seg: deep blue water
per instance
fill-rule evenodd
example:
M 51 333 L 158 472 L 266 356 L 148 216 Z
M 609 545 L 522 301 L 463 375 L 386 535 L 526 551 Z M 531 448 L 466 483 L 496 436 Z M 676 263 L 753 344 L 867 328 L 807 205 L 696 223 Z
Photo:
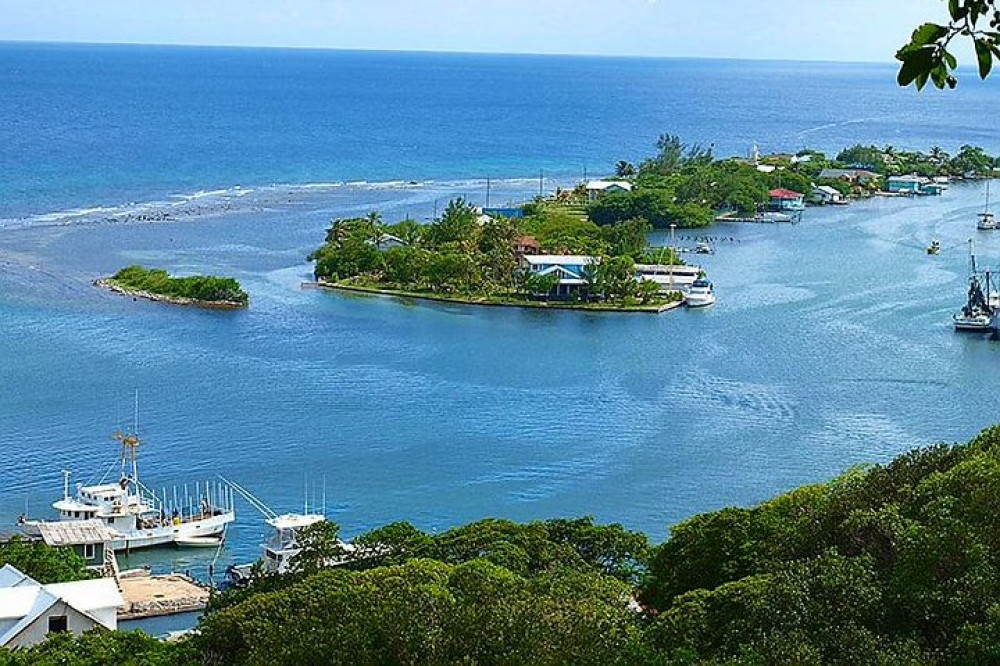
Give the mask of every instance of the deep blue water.
M 679 134 L 685 141 L 715 145 L 719 154 L 745 154 L 756 141 L 763 150 L 795 150 L 808 146 L 833 151 L 858 141 L 925 149 L 936 144 L 952 150 L 965 141 L 1000 150 L 995 121 L 987 111 L 995 101 L 996 83 L 980 84 L 970 71 L 957 92 L 920 94 L 895 87 L 893 65 L 522 56 L 339 52 L 299 50 L 0 44 L 0 218 L 70 207 L 120 203 L 167 194 L 241 185 L 315 182 L 534 177 L 541 171 L 574 177 L 606 171 L 618 160 L 645 157 L 661 131 Z
M 979 185 L 956 186 L 941 198 L 867 201 L 847 208 L 811 209 L 797 226 L 722 226 L 707 232 L 726 239 L 705 262 L 721 299 L 711 311 L 644 315 L 597 315 L 424 305 L 300 290 L 310 270 L 303 257 L 317 244 L 330 217 L 381 207 L 390 220 L 408 213 L 423 219 L 451 196 L 485 197 L 482 176 L 494 176 L 493 201 L 531 198 L 540 166 L 560 183 L 624 156 L 640 156 L 659 131 L 672 131 L 734 153 L 756 141 L 765 150 L 874 141 L 912 147 L 974 143 L 1000 149 L 1000 134 L 987 113 L 996 88 L 967 81 L 952 95 L 895 90 L 890 66 L 9 45 L 0 48 L 0 448 L 9 462 L 0 472 L 0 519 L 43 513 L 61 490 L 60 469 L 73 468 L 79 481 L 106 470 L 116 453 L 109 433 L 130 415 L 133 390 L 140 390 L 144 476 L 156 487 L 226 475 L 251 489 L 279 511 L 300 508 L 307 489 L 350 534 L 402 518 L 434 531 L 491 514 L 519 519 L 588 513 L 663 537 L 671 524 L 701 510 L 748 503 L 932 441 L 965 439 L 997 418 L 1000 344 L 951 332 L 947 322 L 963 297 L 967 239 L 984 196 Z M 137 261 L 181 271 L 235 274 L 254 299 L 247 312 L 202 312 L 121 298 L 91 287 L 92 278 Z M 264 529 L 259 516 L 245 505 L 220 562 L 254 558 Z M 203 569 L 205 555 L 168 552 L 151 557 L 158 566 Z M 988 265 L 1000 264 L 1000 237 L 982 237 L 979 252 Z M 168 222 L 136 222 L 135 211 L 171 211 Z M 356 180 L 402 184 L 311 187 L 301 185 Z M 945 252 L 930 259 L 922 250 L 936 236 Z M 228 190 L 195 198 L 178 196 L 220 187 Z

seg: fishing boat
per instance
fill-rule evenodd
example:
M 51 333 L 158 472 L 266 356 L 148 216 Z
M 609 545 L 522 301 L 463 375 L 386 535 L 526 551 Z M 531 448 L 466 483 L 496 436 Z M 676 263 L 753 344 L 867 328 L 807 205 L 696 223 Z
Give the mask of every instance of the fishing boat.
M 228 485 L 234 489 L 242 498 L 263 514 L 266 524 L 273 528 L 273 533 L 261 546 L 262 556 L 258 562 L 263 574 L 284 574 L 290 572 L 295 558 L 302 550 L 299 539 L 303 530 L 326 520 L 324 513 L 310 513 L 307 501 L 303 513 L 289 513 L 278 515 L 252 493 L 236 483 L 228 481 Z M 255 567 L 258 563 L 233 564 L 226 570 L 229 585 L 240 586 L 247 584 L 255 573 Z M 356 549 L 352 544 L 341 541 L 338 544 L 344 555 L 340 560 L 328 562 L 328 566 L 337 566 L 350 560 Z
M 998 229 L 998 224 L 993 213 L 990 210 L 990 179 L 986 180 L 986 203 L 984 211 L 978 214 L 977 230 L 989 231 Z
M 975 332 L 986 332 L 992 330 L 996 298 L 990 295 L 991 277 L 988 271 L 982 283 L 977 271 L 973 242 L 970 238 L 970 253 L 971 275 L 969 281 L 969 289 L 966 302 L 961 311 L 953 316 L 953 324 L 956 331 Z M 985 293 L 982 287 L 985 283 Z
M 141 440 L 134 432 L 115 432 L 114 439 L 121 443 L 118 463 L 119 475 L 117 482 L 105 483 L 110 470 L 96 485 L 77 484 L 75 494 L 70 494 L 70 471 L 64 471 L 63 497 L 52 504 L 62 522 L 75 522 L 97 519 L 106 525 L 114 536 L 109 545 L 115 552 L 169 545 L 208 545 L 203 539 L 212 539 L 217 546 L 227 525 L 235 520 L 232 491 L 225 484 L 208 482 L 184 485 L 181 493 L 176 486 L 170 496 L 164 488 L 158 493 L 148 488 L 140 479 L 137 458 Z M 24 532 L 30 535 L 39 535 L 41 520 L 30 520 L 23 516 L 19 521 Z
M 703 277 L 699 277 L 691 286 L 685 295 L 685 302 L 688 307 L 693 308 L 697 308 L 711 306 L 716 302 L 716 298 L 713 289 L 712 283 Z

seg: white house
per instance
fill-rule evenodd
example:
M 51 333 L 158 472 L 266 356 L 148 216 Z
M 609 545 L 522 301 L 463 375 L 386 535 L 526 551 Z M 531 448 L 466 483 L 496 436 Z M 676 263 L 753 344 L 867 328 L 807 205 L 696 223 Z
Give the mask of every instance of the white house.
M 813 186 L 810 196 L 812 202 L 820 204 L 832 204 L 839 203 L 842 199 L 841 193 L 836 189 L 830 186 L 824 185 Z
M 111 630 L 117 629 L 117 612 L 126 605 L 115 580 L 107 578 L 43 585 L 8 564 L 0 569 L 0 646 L 11 648 L 29 647 L 44 641 L 48 633 L 66 631 L 78 635 L 99 626 Z
M 602 195 L 609 193 L 624 193 L 631 192 L 633 188 L 632 184 L 626 181 L 614 181 L 597 180 L 587 183 L 586 188 L 588 199 L 593 201 Z

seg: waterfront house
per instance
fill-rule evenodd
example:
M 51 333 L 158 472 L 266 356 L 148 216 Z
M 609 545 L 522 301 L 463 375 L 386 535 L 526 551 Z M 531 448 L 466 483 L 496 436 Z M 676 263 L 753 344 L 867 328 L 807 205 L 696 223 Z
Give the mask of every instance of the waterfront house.
M 770 209 L 780 211 L 800 211 L 805 209 L 805 195 L 791 190 L 779 188 L 769 191 L 770 201 Z
M 914 175 L 904 175 L 902 176 L 893 176 L 887 179 L 886 184 L 886 191 L 891 193 L 906 194 L 916 194 L 920 192 L 922 187 L 928 182 L 927 179 Z
M 102 569 L 114 555 L 110 545 L 115 538 L 120 538 L 120 534 L 109 528 L 98 519 L 86 520 L 38 522 L 38 529 L 41 540 L 51 547 L 71 549 L 86 561 L 88 568 Z
M 125 602 L 114 579 L 107 578 L 43 585 L 8 564 L 0 570 L 0 646 L 8 648 L 25 648 L 43 642 L 51 632 L 69 632 L 78 635 L 97 627 L 113 630 L 117 629 L 117 616 L 119 608 L 124 608 Z
M 814 184 L 810 197 L 812 202 L 820 205 L 840 203 L 843 198 L 840 192 L 831 186 L 822 185 L 816 186 Z
M 867 184 L 876 181 L 882 177 L 878 174 L 869 170 L 854 168 L 842 169 L 830 168 L 826 168 L 821 170 L 817 177 L 819 179 L 841 180 L 853 184 Z
M 632 191 L 632 184 L 626 181 L 612 181 L 596 180 L 587 183 L 586 189 L 588 200 L 593 201 L 599 197 L 609 193 L 627 193 Z
M 566 298 L 579 291 L 590 283 L 588 279 L 592 274 L 593 269 L 600 261 L 599 257 L 580 255 L 526 255 L 522 258 L 529 273 L 542 276 L 553 275 L 559 278 L 551 294 L 558 298 Z

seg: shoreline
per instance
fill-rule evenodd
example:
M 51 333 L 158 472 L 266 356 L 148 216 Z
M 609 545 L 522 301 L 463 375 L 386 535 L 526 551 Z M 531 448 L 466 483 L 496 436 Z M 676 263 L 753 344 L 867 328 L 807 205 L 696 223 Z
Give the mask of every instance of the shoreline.
M 302 289 L 313 289 L 406 299 L 429 301 L 469 306 L 498 307 L 550 310 L 567 310 L 602 313 L 658 314 L 676 309 L 684 305 L 684 300 L 679 300 L 659 305 L 615 306 L 596 306 L 592 304 L 553 303 L 528 301 L 520 302 L 511 302 L 483 300 L 467 297 L 420 293 L 343 284 L 318 281 L 300 283 Z
M 197 307 L 216 310 L 236 310 L 248 308 L 248 304 L 244 304 L 233 301 L 208 301 L 179 297 L 168 296 L 140 290 L 130 289 L 114 283 L 111 279 L 102 277 L 94 280 L 93 285 L 117 294 L 134 297 L 133 299 L 141 298 L 145 300 L 179 306 Z

